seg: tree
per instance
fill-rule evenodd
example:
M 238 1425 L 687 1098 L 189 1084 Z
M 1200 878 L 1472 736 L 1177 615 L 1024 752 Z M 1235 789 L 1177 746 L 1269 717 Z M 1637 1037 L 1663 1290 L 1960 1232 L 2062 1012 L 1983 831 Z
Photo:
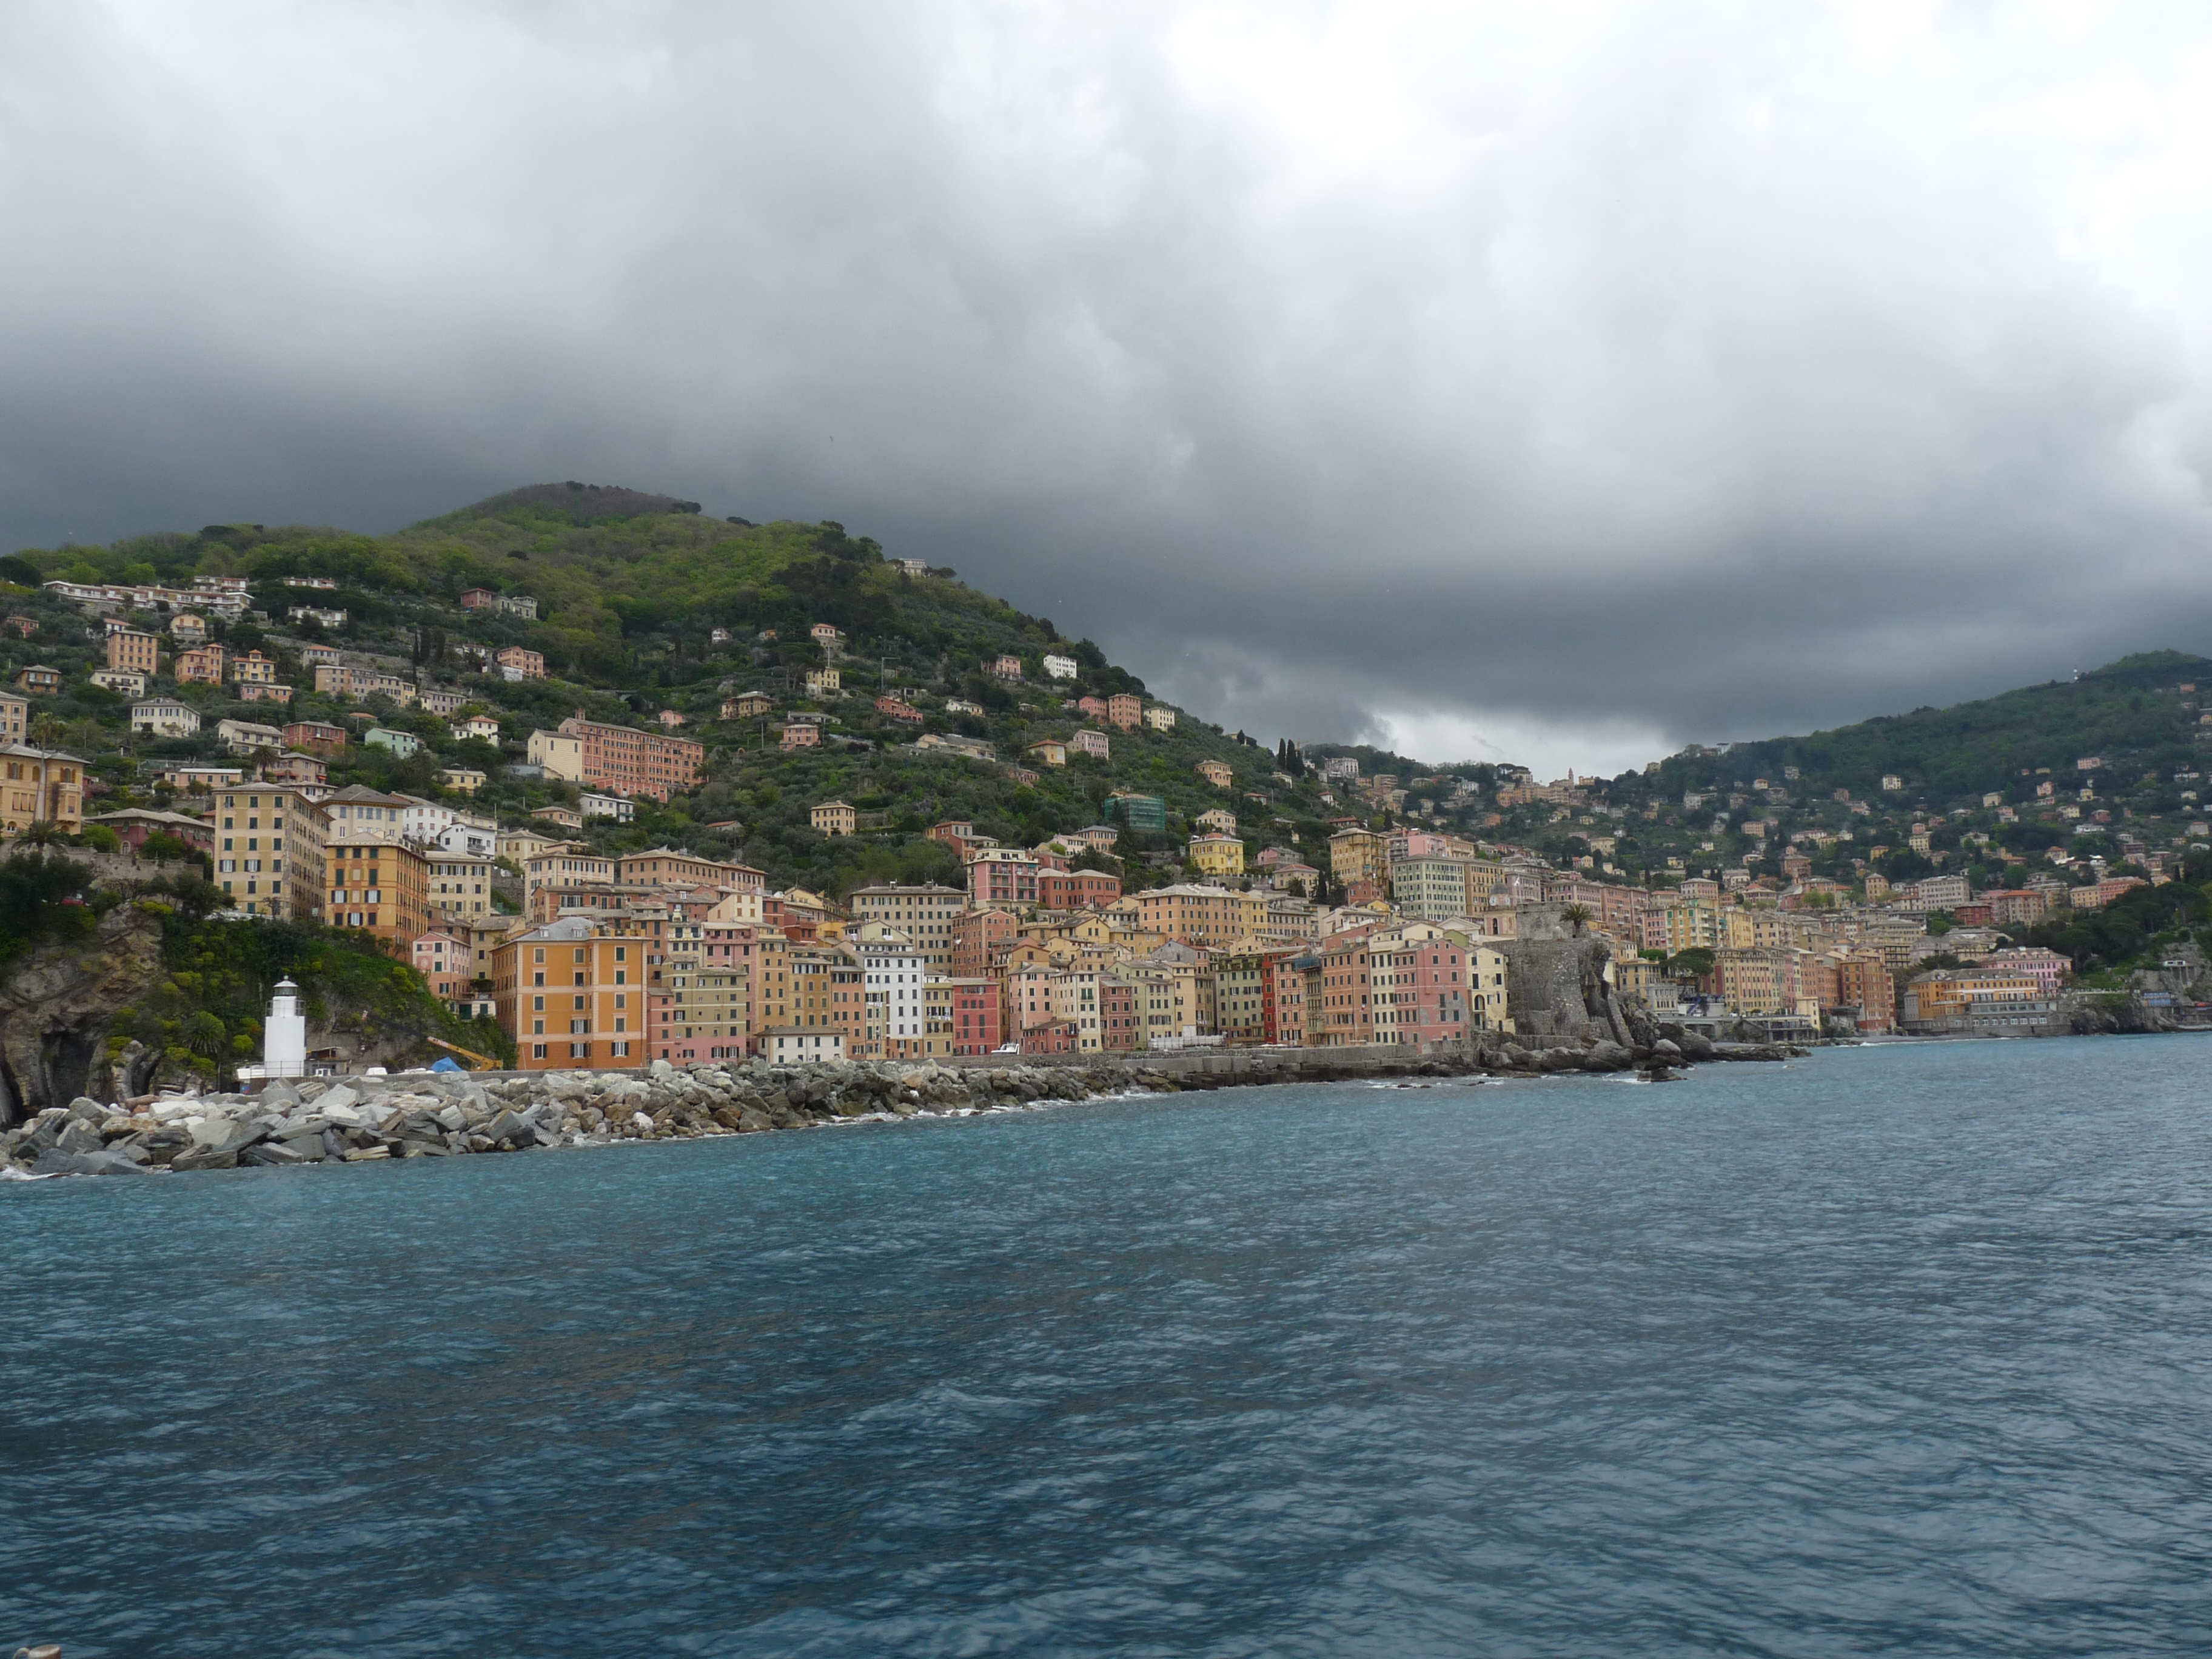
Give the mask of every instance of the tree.
M 1560 914 L 1562 921 L 1571 925 L 1577 938 L 1582 937 L 1588 923 L 1595 919 L 1594 913 L 1581 903 L 1571 903 L 1564 907 Z
M 1713 951 L 1705 947 L 1691 947 L 1675 954 L 1668 963 L 1668 972 L 1676 976 L 1686 975 L 1703 980 L 1714 971 L 1715 959 Z

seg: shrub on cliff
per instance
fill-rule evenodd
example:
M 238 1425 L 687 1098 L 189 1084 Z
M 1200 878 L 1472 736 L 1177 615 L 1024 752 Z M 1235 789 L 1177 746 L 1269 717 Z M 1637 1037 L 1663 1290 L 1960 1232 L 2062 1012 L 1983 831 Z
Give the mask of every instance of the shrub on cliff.
M 89 879 L 84 866 L 40 848 L 21 849 L 0 863 L 0 967 L 51 940 L 91 938 L 95 924 L 95 913 L 82 898 Z
M 310 923 L 271 920 L 219 920 L 192 904 L 164 918 L 162 954 L 167 976 L 133 1006 L 118 1012 L 111 1039 L 119 1045 L 132 1039 L 167 1052 L 171 1066 L 208 1076 L 260 1054 L 267 1004 L 276 981 L 289 976 L 301 987 L 303 1010 L 313 1025 L 333 1033 L 358 1030 L 380 1042 L 434 1036 L 511 1061 L 513 1041 L 489 1022 L 462 1019 L 432 995 L 422 976 L 362 939 Z

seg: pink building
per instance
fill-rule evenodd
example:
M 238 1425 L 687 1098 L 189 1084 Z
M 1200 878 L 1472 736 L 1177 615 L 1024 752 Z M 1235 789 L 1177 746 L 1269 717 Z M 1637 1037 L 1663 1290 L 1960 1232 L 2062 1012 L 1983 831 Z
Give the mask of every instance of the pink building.
M 1463 1037 L 1468 1033 L 1468 969 L 1464 951 L 1441 936 L 1421 939 L 1389 933 L 1373 937 L 1368 954 L 1374 1021 L 1373 1041 L 1377 1043 L 1426 1044 Z
M 2064 975 L 2071 969 L 2069 959 L 2043 946 L 2002 950 L 1982 959 L 1983 968 L 2003 968 L 2023 973 L 2034 978 L 2042 996 L 2055 995 Z
M 1011 849 L 985 848 L 970 854 L 968 862 L 971 908 L 978 909 L 1037 903 L 1040 861 L 1035 855 Z
M 424 977 L 434 996 L 450 1004 L 467 999 L 474 974 L 471 947 L 466 939 L 435 927 L 416 939 L 411 947 L 412 966 Z

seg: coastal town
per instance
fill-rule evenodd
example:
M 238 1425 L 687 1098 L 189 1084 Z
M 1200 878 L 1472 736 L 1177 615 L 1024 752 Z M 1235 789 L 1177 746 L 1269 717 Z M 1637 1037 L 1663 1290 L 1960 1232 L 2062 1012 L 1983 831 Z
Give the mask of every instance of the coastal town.
M 98 649 L 86 678 L 114 698 L 149 757 L 94 764 L 38 740 L 40 702 L 63 694 L 63 670 L 29 663 L 0 701 L 8 837 L 76 837 L 131 859 L 200 860 L 228 916 L 316 922 L 373 939 L 460 1016 L 494 1024 L 520 1070 L 617 1070 L 751 1058 L 797 1061 L 1115 1055 L 1212 1047 L 1393 1048 L 1416 1054 L 1525 1026 L 1517 942 L 1577 938 L 1604 944 L 1604 978 L 1662 1019 L 1713 1032 L 1754 1023 L 1764 1036 L 2045 1035 L 2077 1030 L 2087 998 L 2068 957 L 2025 936 L 2173 879 L 2204 840 L 2194 768 L 2122 782 L 2094 755 L 1940 810 L 1900 775 L 1813 799 L 1795 766 L 1730 781 L 1725 750 L 1694 749 L 1618 779 L 1538 780 L 1519 768 L 1382 770 L 1372 754 L 1248 747 L 1189 764 L 1177 794 L 1102 783 L 1093 821 L 1024 841 L 971 815 L 921 821 L 828 792 L 799 805 L 813 840 L 927 854 L 931 879 L 848 879 L 816 890 L 722 851 L 744 828 L 646 845 L 656 812 L 709 790 L 715 768 L 854 748 L 854 702 L 905 764 L 987 769 L 1018 787 L 1191 730 L 1189 716 L 1148 696 L 1082 686 L 1089 665 L 1059 650 L 983 654 L 972 673 L 1030 701 L 1021 751 L 1004 756 L 954 682 L 856 696 L 847 635 L 834 622 L 810 626 L 808 665 L 716 684 L 709 702 L 518 725 L 501 691 L 555 690 L 544 653 L 494 639 L 447 649 L 443 672 L 315 639 L 347 623 L 330 578 L 287 577 L 284 605 L 256 601 L 243 578 L 213 576 L 184 587 L 47 580 L 44 595 L 81 613 Z M 2194 948 L 2124 988 L 2139 1004 L 2181 1014 L 2204 967 Z M 331 781 L 331 768 L 369 750 L 413 765 L 421 791 Z M 478 586 L 459 593 L 459 618 L 537 623 L 536 599 Z M 2169 691 L 2193 711 L 2193 682 Z

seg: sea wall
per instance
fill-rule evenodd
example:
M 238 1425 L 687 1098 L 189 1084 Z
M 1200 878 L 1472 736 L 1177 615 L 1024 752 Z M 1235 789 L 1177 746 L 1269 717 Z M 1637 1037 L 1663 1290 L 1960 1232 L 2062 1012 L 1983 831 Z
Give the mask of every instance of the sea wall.
M 1541 1044 L 1491 1036 L 1481 1042 L 1416 1054 L 1402 1048 L 1189 1051 L 1046 1064 L 834 1063 L 779 1068 L 763 1062 L 675 1067 L 662 1060 L 639 1073 L 423 1073 L 275 1082 L 252 1094 L 143 1096 L 110 1105 L 85 1096 L 0 1135 L 0 1168 L 24 1175 L 112 1175 L 479 1154 L 806 1127 L 846 1119 L 968 1115 L 1048 1100 L 1081 1101 L 1109 1095 L 1390 1076 L 1617 1072 L 1641 1066 L 1656 1077 L 1687 1058 L 1780 1060 L 1785 1050 L 1765 1047 L 1717 1050 L 1692 1036 L 1633 1050 L 1595 1037 Z

